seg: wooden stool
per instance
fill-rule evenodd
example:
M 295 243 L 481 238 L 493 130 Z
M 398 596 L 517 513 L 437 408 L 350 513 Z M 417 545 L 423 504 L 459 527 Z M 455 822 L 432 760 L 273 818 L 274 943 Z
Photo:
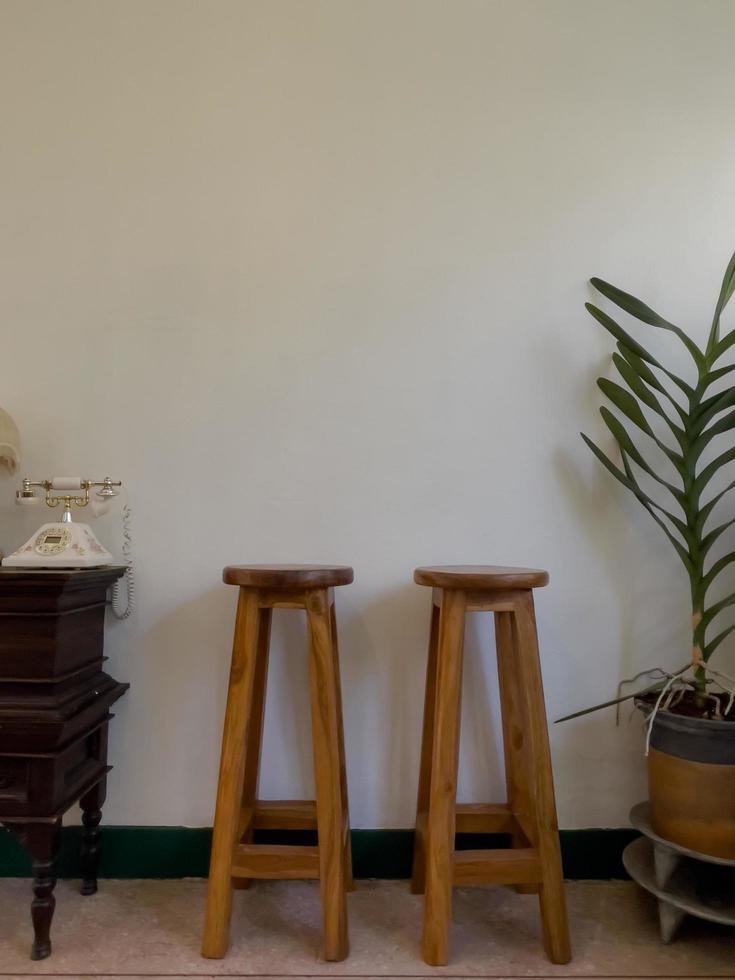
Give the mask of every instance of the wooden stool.
M 240 587 L 222 745 L 202 953 L 209 958 L 223 958 L 228 945 L 234 879 L 246 887 L 253 878 L 320 879 L 325 956 L 326 960 L 343 960 L 348 954 L 346 890 L 353 888 L 339 665 L 333 587 L 353 582 L 353 570 L 346 566 L 253 565 L 225 567 L 223 581 Z M 258 801 L 256 797 L 262 735 L 271 616 L 273 608 L 306 609 L 310 640 L 309 669 L 316 801 Z M 319 846 L 289 846 L 252 843 L 254 829 L 317 829 Z
M 550 961 L 561 964 L 571 959 L 547 727 L 538 650 L 532 589 L 549 583 L 546 571 L 488 566 L 441 566 L 416 569 L 414 582 L 434 588 L 425 700 L 412 885 L 414 893 L 425 893 L 423 955 L 429 965 L 447 964 L 453 885 L 517 885 L 519 891 L 538 892 L 545 948 Z M 464 625 L 466 611 L 494 611 L 507 790 L 507 804 L 456 804 Z M 455 851 L 454 838 L 456 833 L 510 833 L 512 848 Z

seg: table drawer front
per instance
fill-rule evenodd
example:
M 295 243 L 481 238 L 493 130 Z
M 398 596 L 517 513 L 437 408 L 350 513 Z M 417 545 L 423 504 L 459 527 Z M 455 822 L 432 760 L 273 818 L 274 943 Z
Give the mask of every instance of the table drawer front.
M 0 757 L 0 779 L 4 778 L 7 786 L 4 790 L 0 781 L 0 816 L 5 818 L 49 816 L 68 806 L 79 791 L 106 773 L 107 731 L 111 715 L 107 714 L 100 722 L 58 752 L 26 757 Z

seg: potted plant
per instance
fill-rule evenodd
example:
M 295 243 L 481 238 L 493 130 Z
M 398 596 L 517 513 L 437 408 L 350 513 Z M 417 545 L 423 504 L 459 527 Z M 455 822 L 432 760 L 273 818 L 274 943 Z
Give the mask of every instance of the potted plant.
M 607 313 L 589 302 L 585 308 L 617 341 L 612 362 L 623 384 L 601 377 L 597 385 L 616 411 L 601 406 L 600 414 L 620 453 L 614 460 L 586 435 L 581 436 L 602 465 L 635 497 L 665 533 L 688 575 L 691 595 L 692 650 L 685 665 L 670 672 L 656 668 L 661 679 L 630 695 L 647 714 L 647 748 L 651 823 L 658 836 L 701 853 L 735 860 L 735 681 L 711 664 L 712 657 L 735 626 L 721 624 L 720 615 L 735 604 L 735 592 L 721 589 L 735 563 L 735 551 L 722 553 L 723 536 L 735 522 L 732 511 L 735 472 L 727 470 L 735 460 L 735 364 L 726 362 L 735 344 L 735 329 L 722 333 L 721 316 L 735 289 L 735 254 L 727 266 L 705 347 L 631 295 L 595 277 L 590 282 L 601 295 L 641 323 L 674 333 L 691 359 L 691 370 L 683 378 L 653 356 Z

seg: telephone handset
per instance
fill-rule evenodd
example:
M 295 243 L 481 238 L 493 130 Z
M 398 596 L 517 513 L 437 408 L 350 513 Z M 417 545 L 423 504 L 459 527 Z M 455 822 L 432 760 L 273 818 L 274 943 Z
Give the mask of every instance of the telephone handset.
M 109 510 L 112 499 L 117 496 L 121 483 L 108 477 L 99 482 L 73 477 L 55 477 L 50 480 L 34 481 L 24 478 L 22 489 L 16 492 L 16 503 L 25 506 L 37 505 L 41 500 L 35 488 L 42 488 L 45 492 L 45 504 L 53 508 L 63 504 L 62 521 L 44 524 L 21 548 L 2 560 L 3 567 L 34 568 L 90 568 L 114 564 L 114 557 L 98 540 L 89 525 L 72 521 L 71 506 L 83 508 L 89 506 L 95 516 L 100 516 Z M 135 591 L 131 550 L 131 513 L 129 505 L 125 504 L 122 511 L 123 560 L 126 570 L 122 582 L 117 582 L 112 589 L 111 609 L 117 618 L 126 619 L 132 614 Z M 92 488 L 97 488 L 93 498 L 89 495 Z

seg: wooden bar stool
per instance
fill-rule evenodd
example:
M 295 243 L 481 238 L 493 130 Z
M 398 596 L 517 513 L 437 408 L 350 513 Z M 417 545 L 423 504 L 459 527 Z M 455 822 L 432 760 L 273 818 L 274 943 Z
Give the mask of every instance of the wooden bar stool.
M 346 891 L 353 886 L 338 650 L 333 588 L 353 582 L 353 568 L 337 566 L 302 565 L 226 566 L 222 580 L 240 588 L 223 736 L 202 952 L 208 958 L 223 958 L 229 943 L 233 881 L 244 887 L 254 878 L 319 879 L 323 918 L 324 955 L 327 960 L 343 960 L 348 954 Z M 257 801 L 257 792 L 271 619 L 273 608 L 305 609 L 310 639 L 309 672 L 316 801 Z M 318 833 L 318 846 L 271 845 L 252 843 L 255 829 L 315 829 Z
M 552 962 L 562 964 L 571 959 L 547 727 L 539 659 L 532 589 L 548 584 L 546 571 L 488 566 L 440 566 L 415 569 L 414 582 L 434 588 L 426 687 L 416 826 L 412 892 L 425 893 L 423 955 L 429 965 L 444 965 L 448 960 L 453 885 L 517 885 L 519 891 L 538 892 L 546 954 Z M 507 792 L 506 804 L 456 804 L 464 624 L 467 611 L 494 611 Z M 510 833 L 511 849 L 456 850 L 453 843 L 456 833 Z

